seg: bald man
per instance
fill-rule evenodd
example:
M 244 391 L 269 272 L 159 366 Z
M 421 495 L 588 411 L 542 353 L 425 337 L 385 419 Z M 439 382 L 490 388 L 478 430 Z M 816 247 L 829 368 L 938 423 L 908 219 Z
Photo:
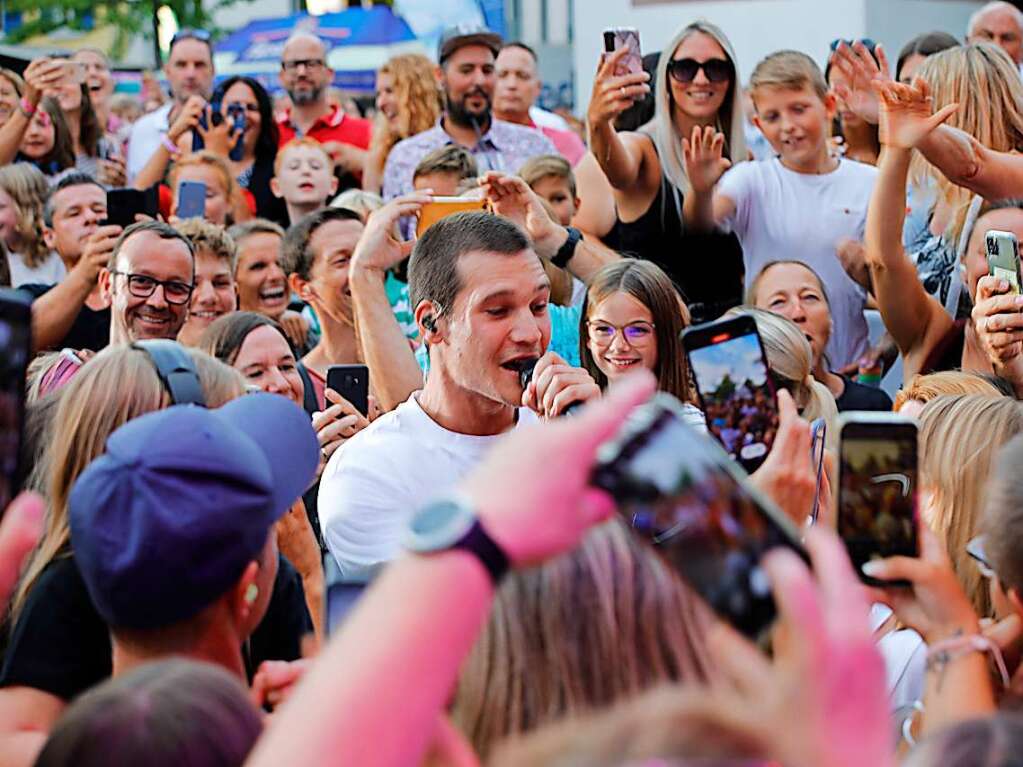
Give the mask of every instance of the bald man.
M 329 103 L 328 92 L 334 73 L 327 63 L 328 51 L 322 40 L 309 33 L 299 33 L 289 38 L 282 52 L 280 82 L 289 95 L 292 106 L 278 123 L 281 147 L 296 137 L 308 137 L 323 143 L 338 167 L 360 177 L 371 136 L 371 124 L 369 120 L 351 116 Z
M 969 21 L 967 33 L 968 42 L 992 42 L 1002 48 L 1019 67 L 1023 58 L 1023 12 L 1008 2 L 989 2 L 972 15 Z

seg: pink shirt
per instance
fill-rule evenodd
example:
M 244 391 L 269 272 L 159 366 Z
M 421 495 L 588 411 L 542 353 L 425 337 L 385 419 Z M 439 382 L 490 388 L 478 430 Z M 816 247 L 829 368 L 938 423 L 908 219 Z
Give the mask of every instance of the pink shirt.
M 587 148 L 576 133 L 570 130 L 562 130 L 546 127 L 537 128 L 550 140 L 561 155 L 574 167 L 586 153 Z

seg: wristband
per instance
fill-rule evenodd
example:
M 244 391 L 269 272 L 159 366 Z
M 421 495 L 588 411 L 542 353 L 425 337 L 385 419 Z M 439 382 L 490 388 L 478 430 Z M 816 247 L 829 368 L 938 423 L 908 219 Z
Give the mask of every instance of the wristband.
M 181 153 L 180 148 L 171 140 L 167 134 L 161 136 L 161 143 L 170 155 L 176 155 Z
M 28 99 L 29 98 L 23 96 L 20 100 L 19 107 L 22 112 L 27 118 L 31 118 L 37 110 L 37 106 L 32 104 Z
M 1008 687 L 1010 683 L 1010 678 L 999 647 L 986 636 L 978 635 L 957 635 L 932 645 L 928 649 L 925 668 L 929 671 L 935 667 L 944 665 L 959 658 L 975 652 L 985 654 L 990 653 L 1001 678 L 1004 687 Z
M 551 263 L 558 268 L 564 269 L 575 254 L 576 247 L 582 238 L 581 232 L 577 229 L 573 227 L 565 227 L 568 234 L 568 238 L 555 255 L 551 259 Z

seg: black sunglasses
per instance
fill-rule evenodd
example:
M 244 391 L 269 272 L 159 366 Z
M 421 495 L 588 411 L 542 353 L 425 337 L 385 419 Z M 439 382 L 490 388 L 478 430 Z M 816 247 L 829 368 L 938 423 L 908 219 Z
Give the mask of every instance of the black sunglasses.
M 708 80 L 713 83 L 723 83 L 733 78 L 733 65 L 728 60 L 716 58 L 701 62 L 691 58 L 683 58 L 670 61 L 667 68 L 670 75 L 674 80 L 683 83 L 691 83 L 701 69 Z
M 193 39 L 210 45 L 211 41 L 211 36 L 208 31 L 200 29 L 182 28 L 172 37 L 168 51 L 180 41 L 189 39 Z

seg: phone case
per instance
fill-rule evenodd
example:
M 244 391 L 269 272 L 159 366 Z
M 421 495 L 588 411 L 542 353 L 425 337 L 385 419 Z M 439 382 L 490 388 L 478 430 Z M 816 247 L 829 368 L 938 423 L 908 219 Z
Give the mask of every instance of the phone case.
M 416 230 L 417 238 L 438 221 L 448 216 L 463 212 L 490 212 L 489 202 L 484 199 L 477 199 L 458 197 L 435 197 L 432 202 L 425 204 L 421 209 Z
M 610 28 L 604 32 L 605 46 L 605 51 L 609 53 L 624 47 L 629 49 L 629 53 L 625 55 L 616 68 L 615 75 L 620 76 L 638 73 L 643 71 L 639 32 L 636 28 L 623 28 Z M 608 47 L 609 43 L 613 43 L 612 47 Z
M 1010 294 L 1020 295 L 1021 291 L 1020 261 L 1018 241 L 1014 234 L 1007 232 L 992 230 L 986 233 L 985 238 L 989 271 L 992 276 L 1006 280 L 1010 286 Z

